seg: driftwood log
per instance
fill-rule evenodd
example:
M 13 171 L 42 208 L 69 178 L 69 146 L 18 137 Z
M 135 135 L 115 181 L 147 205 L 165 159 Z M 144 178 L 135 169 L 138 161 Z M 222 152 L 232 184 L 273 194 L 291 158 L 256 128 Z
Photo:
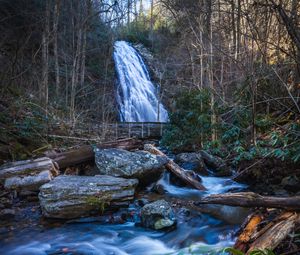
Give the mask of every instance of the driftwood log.
M 238 237 L 235 243 L 234 248 L 239 250 L 243 252 L 245 252 L 249 249 L 250 241 L 252 237 L 256 232 L 257 234 L 258 225 L 262 222 L 263 218 L 263 215 L 261 214 L 254 213 L 250 215 L 249 215 L 242 227 L 242 232 Z
M 246 224 L 242 232 L 237 239 L 234 248 L 235 248 L 249 255 L 252 251 L 259 250 L 265 250 L 267 249 L 272 250 L 276 249 L 279 244 L 294 230 L 295 226 L 299 223 L 300 217 L 299 213 L 291 212 L 282 212 L 274 219 L 268 222 L 264 227 L 260 227 L 260 224 L 265 220 L 263 215 L 259 213 L 255 213 L 251 215 Z
M 255 236 L 256 238 L 250 246 L 246 254 L 250 254 L 251 251 L 258 250 L 266 250 L 264 249 L 274 250 L 288 235 L 290 233 L 294 230 L 296 224 L 299 223 L 300 217 L 299 213 L 288 212 L 284 212 L 276 219 L 270 223 L 264 228 L 258 232 Z
M 55 165 L 50 158 L 42 157 L 44 158 L 37 158 L 39 159 L 20 161 L 11 163 L 3 165 L 0 169 L 0 178 L 4 183 L 4 187 L 7 189 L 16 189 L 21 190 L 25 189 L 28 190 L 37 191 L 41 185 L 46 183 L 53 179 L 58 174 L 58 170 Z
M 74 149 L 66 152 L 50 154 L 48 155 L 47 156 L 57 163 L 60 169 L 63 169 L 67 167 L 76 165 L 90 161 L 94 161 L 94 151 L 92 146 L 90 145 L 86 145 L 78 148 L 79 149 Z M 121 149 L 130 150 L 137 149 L 142 147 L 142 141 L 135 139 L 130 139 L 125 139 L 119 140 L 112 142 L 108 142 L 100 144 L 95 145 L 96 147 L 105 149 L 108 148 L 117 148 Z
M 175 175 L 185 183 L 194 188 L 200 190 L 206 190 L 206 188 L 197 180 L 193 178 L 189 175 L 181 168 L 175 163 L 171 160 L 169 159 L 168 163 L 166 165 L 167 170 L 168 170 Z M 145 150 L 155 155 L 159 155 L 162 156 L 167 157 L 165 154 L 152 145 L 150 144 L 146 144 L 144 147 Z
M 202 198 L 194 204 L 196 205 L 203 204 L 219 204 L 232 206 L 249 207 L 277 208 L 280 208 L 292 210 L 300 210 L 300 196 L 288 197 L 280 197 L 262 196 L 258 194 L 251 192 L 242 192 L 238 193 L 230 193 L 210 195 Z

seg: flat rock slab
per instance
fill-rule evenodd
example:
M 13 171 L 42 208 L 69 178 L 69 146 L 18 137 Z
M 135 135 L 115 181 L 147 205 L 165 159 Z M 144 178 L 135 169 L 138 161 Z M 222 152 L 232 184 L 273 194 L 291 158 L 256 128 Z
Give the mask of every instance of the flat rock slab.
M 126 179 L 103 175 L 98 176 L 59 176 L 50 182 L 40 187 L 39 199 L 43 215 L 50 218 L 68 219 L 88 216 L 94 214 L 100 214 L 109 209 L 115 209 L 121 207 L 128 206 L 130 202 L 134 197 L 135 188 L 139 181 L 135 179 Z

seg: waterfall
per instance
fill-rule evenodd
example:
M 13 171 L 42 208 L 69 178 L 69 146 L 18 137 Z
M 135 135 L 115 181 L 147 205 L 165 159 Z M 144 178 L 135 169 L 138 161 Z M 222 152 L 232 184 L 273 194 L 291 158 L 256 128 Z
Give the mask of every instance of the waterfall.
M 118 76 L 118 81 L 117 100 L 119 107 L 120 117 L 121 121 L 130 122 L 168 122 L 168 112 L 158 99 L 158 89 L 151 81 L 149 73 L 143 60 L 139 53 L 128 43 L 124 41 L 116 41 L 114 45 L 114 51 L 113 55 Z

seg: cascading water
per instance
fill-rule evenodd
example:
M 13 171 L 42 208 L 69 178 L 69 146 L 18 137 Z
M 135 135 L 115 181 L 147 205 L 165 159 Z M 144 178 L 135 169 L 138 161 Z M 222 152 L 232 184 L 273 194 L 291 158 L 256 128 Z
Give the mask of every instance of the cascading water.
M 168 112 L 159 100 L 158 90 L 151 81 L 149 73 L 143 60 L 139 53 L 128 43 L 124 41 L 117 41 L 114 45 L 114 54 L 113 54 L 119 82 L 117 100 L 119 105 L 121 121 L 132 122 L 168 122 Z

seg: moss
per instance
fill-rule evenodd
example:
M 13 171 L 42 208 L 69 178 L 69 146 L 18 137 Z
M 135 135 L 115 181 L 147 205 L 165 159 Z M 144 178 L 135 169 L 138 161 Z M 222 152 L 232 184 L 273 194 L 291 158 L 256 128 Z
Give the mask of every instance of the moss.
M 89 205 L 93 206 L 100 210 L 100 213 L 103 214 L 106 208 L 110 203 L 110 201 L 109 197 L 105 196 L 100 197 L 96 195 L 87 198 L 86 201 Z

